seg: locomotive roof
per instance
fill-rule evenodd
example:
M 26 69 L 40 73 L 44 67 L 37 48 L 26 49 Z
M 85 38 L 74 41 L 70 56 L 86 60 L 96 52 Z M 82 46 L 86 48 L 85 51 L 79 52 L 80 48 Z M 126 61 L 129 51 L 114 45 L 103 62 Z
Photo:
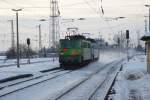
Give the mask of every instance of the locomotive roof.
M 95 39 L 87 38 L 85 36 L 81 35 L 72 35 L 70 36 L 66 36 L 65 39 L 73 40 L 74 39 L 79 39 L 86 40 L 92 42 L 96 42 Z
M 70 36 L 66 36 L 65 39 L 87 39 L 82 35 L 72 35 Z

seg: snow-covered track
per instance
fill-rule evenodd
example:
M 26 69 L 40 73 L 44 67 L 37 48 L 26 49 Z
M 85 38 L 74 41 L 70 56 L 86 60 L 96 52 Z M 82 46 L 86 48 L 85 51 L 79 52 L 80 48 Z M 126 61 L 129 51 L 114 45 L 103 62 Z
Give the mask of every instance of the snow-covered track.
M 113 66 L 112 69 L 111 68 L 107 75 L 105 79 L 102 83 L 100 86 L 99 84 L 99 86 L 95 92 L 91 97 L 91 98 L 87 100 L 108 100 L 108 98 L 110 91 L 111 90 L 114 83 L 118 74 L 120 71 L 121 69 L 122 71 L 122 64 L 120 63 L 119 62 L 117 66 L 119 67 L 114 68 Z
M 28 88 L 35 85 L 40 84 L 40 83 L 48 81 L 55 78 L 66 74 L 71 72 L 73 71 L 58 70 L 60 71 L 56 71 L 51 73 L 47 73 L 46 75 L 40 76 L 34 78 L 28 79 L 27 80 L 12 84 L 11 84 L 7 86 L 3 86 L 5 87 L 1 89 L 0 92 L 0 97 L 2 97 L 18 91 L 22 90 L 26 88 Z
M 122 70 L 122 65 L 114 74 L 112 78 L 110 78 L 109 82 L 110 80 L 110 82 L 107 87 L 109 87 L 107 90 L 107 92 L 104 98 L 104 100 L 108 100 L 110 93 L 114 92 L 112 90 L 112 88 L 115 82 L 119 72 L 120 71 Z
M 0 90 L 0 99 L 5 100 L 11 100 L 12 98 L 26 100 L 94 100 L 93 98 L 102 87 L 105 83 L 110 76 L 119 68 L 119 64 L 123 61 L 116 61 L 118 60 L 111 62 L 106 64 L 106 63 L 99 66 L 98 63 L 94 64 L 93 64 L 87 68 L 82 68 L 78 70 L 71 71 L 67 70 L 58 72 L 51 74 L 45 76 L 40 78 L 33 81 L 24 82 L 20 84 L 4 88 L 5 89 Z M 22 96 L 24 96 L 27 98 L 22 98 Z M 107 94 L 107 91 L 104 93 Z
M 6 87 L 8 88 L 8 87 L 10 87 L 10 86 L 18 85 L 18 84 L 24 83 L 24 82 L 32 81 L 48 75 L 49 74 L 57 73 L 64 70 L 59 68 L 55 68 L 55 69 L 49 69 L 49 71 L 48 70 L 44 70 L 40 72 L 44 72 L 45 73 L 46 72 L 46 74 L 39 74 L 40 75 L 32 76 L 33 77 L 21 78 L 21 79 L 16 79 L 16 80 L 8 81 L 8 82 L 4 82 L 0 84 L 0 90 L 4 89 L 4 88 L 6 88 Z M 47 72 L 46 71 L 47 71 Z
M 87 78 L 82 81 L 76 85 L 71 88 L 67 91 L 60 95 L 56 98 L 50 99 L 48 100 L 91 100 L 95 94 L 101 87 L 105 82 L 111 73 L 109 72 L 113 72 L 117 70 L 122 61 L 121 59 L 121 61 L 113 62 L 106 65 L 101 68 Z M 100 79 L 99 79 L 102 75 L 103 77 Z M 95 81 L 96 80 L 98 81 Z

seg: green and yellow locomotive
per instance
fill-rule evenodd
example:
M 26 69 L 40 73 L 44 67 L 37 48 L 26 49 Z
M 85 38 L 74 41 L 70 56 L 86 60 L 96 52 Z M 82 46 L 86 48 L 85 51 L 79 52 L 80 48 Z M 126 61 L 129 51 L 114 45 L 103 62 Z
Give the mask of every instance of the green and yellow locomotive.
M 72 65 L 77 65 L 79 66 L 85 63 L 88 63 L 96 59 L 98 59 L 99 55 L 99 49 L 97 47 L 96 42 L 92 39 L 86 39 L 84 36 L 80 35 L 73 35 L 71 36 L 66 36 L 65 39 L 61 39 L 60 42 L 59 54 L 59 58 L 60 66 L 64 68 L 70 68 L 70 69 L 74 66 Z

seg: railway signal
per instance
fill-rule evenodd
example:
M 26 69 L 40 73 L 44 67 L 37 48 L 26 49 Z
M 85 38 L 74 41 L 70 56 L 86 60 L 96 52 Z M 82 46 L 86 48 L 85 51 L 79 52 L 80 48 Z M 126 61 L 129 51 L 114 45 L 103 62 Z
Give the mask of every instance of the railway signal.
M 28 59 L 27 63 L 30 64 L 30 47 L 29 49 L 30 45 L 30 38 L 27 38 L 26 42 L 27 40 L 28 50 L 28 55 L 27 53 Z
M 30 38 L 27 38 L 27 44 L 29 47 L 30 43 Z
M 118 38 L 117 43 L 118 41 L 118 46 L 120 46 L 120 38 Z
M 126 39 L 129 39 L 129 30 L 126 30 Z

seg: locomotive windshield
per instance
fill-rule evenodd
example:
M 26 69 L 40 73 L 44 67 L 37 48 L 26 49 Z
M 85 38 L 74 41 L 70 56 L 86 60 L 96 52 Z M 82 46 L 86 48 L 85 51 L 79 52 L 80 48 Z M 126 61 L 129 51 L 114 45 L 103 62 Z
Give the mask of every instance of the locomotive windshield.
M 61 40 L 60 43 L 60 47 L 63 48 L 80 48 L 81 47 L 81 43 L 80 40 Z

